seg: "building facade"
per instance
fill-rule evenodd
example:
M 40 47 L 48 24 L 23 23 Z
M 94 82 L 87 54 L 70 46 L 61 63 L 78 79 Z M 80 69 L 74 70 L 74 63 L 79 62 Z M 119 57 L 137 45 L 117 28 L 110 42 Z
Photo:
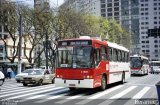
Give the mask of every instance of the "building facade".
M 160 37 L 159 39 L 160 33 L 160 0 L 92 0 L 94 1 L 95 5 L 92 5 L 91 0 L 70 0 L 66 0 L 64 4 L 68 6 L 68 8 L 70 7 L 79 11 L 86 11 L 92 15 L 101 16 L 114 19 L 121 24 L 121 26 L 127 30 L 131 36 L 132 41 L 131 42 L 131 53 L 134 54 L 136 53 L 145 55 L 151 59 L 149 60 L 160 60 Z M 86 3 L 83 7 L 83 1 L 84 1 Z M 87 7 L 92 7 L 93 9 L 89 8 Z M 71 1 L 73 2 L 68 2 Z
M 143 54 L 144 54 L 150 58 L 150 60 L 160 60 L 160 0 L 141 0 L 139 1 L 140 3 L 140 10 L 139 8 L 140 16 L 140 28 L 139 26 L 140 32 L 140 44 L 141 42 L 140 50 L 141 48 L 140 52 Z

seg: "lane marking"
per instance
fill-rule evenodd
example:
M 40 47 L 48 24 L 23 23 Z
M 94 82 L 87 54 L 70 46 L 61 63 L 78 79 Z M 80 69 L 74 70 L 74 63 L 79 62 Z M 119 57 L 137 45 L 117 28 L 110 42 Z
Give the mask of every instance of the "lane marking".
M 39 87 L 35 89 L 29 90 L 28 88 L 26 91 L 22 91 L 8 94 L 2 95 L 0 95 L 0 99 L 2 97 L 7 97 L 8 96 L 20 94 L 25 93 L 32 92 L 43 89 L 54 88 L 56 86 L 51 86 L 47 87 L 43 87 L 39 88 Z
M 129 92 L 136 88 L 138 86 L 132 86 L 123 91 L 115 95 L 108 99 L 118 99 L 125 95 Z
M 152 87 L 144 87 L 141 91 L 131 98 L 134 99 L 138 99 L 142 98 L 144 94 L 148 91 L 150 91 L 148 90 Z
M 58 88 L 55 88 L 51 89 L 53 88 L 49 89 L 41 90 L 39 91 L 26 94 L 20 95 L 14 97 L 6 98 L 9 99 L 15 99 L 28 96 L 31 95 L 32 95 L 45 92 L 52 91 L 59 89 L 62 89 L 62 87 L 56 87 Z
M 114 87 L 106 90 L 102 92 L 96 94 L 88 98 L 86 99 L 88 100 L 84 100 L 77 103 L 75 104 L 79 104 L 83 105 L 93 100 L 94 99 L 98 99 L 98 98 L 108 94 L 123 87 L 125 85 L 121 85 Z

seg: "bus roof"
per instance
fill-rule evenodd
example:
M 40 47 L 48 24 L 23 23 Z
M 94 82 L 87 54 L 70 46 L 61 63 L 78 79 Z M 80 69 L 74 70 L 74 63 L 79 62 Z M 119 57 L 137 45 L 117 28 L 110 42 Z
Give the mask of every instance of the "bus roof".
M 107 41 L 109 47 L 115 48 L 121 50 L 128 52 L 130 51 L 126 48 L 122 46 L 115 43 L 109 42 Z
M 121 50 L 128 52 L 130 51 L 126 48 L 122 46 L 115 43 L 114 43 L 107 41 L 102 41 L 98 39 L 94 38 L 87 37 L 83 37 L 81 38 L 77 38 L 69 39 L 59 40 L 62 41 L 67 41 L 80 40 L 91 40 L 91 41 L 99 43 L 104 45 L 108 45 L 110 47 Z
M 160 61 L 150 61 L 150 63 L 160 63 Z
M 136 54 L 129 57 L 140 57 L 144 59 L 148 59 L 148 58 L 142 55 L 141 55 Z

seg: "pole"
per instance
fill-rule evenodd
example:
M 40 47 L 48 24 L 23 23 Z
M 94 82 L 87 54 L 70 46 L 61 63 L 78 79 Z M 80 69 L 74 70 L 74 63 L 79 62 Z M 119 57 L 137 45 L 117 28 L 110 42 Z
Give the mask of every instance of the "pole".
M 46 30 L 46 36 L 45 34 L 46 38 L 45 41 L 46 39 L 46 43 L 44 44 L 46 44 L 45 48 L 46 46 L 46 53 L 45 51 L 46 59 L 46 68 L 48 71 L 48 32 Z
M 21 62 L 21 57 L 22 43 L 22 17 L 20 13 L 19 27 L 19 39 L 18 52 L 18 74 L 21 73 L 22 68 L 21 65 L 22 67 Z

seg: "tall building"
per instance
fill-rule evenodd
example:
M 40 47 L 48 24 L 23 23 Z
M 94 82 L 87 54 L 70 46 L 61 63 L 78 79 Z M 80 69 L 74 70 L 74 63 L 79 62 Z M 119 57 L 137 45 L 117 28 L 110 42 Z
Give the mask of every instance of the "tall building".
M 99 16 L 101 16 L 100 7 L 100 0 L 65 0 L 63 4 L 62 3 L 61 7 L 67 7 L 68 9 L 72 9 L 78 11 L 78 12 L 82 12 L 88 14 L 88 13 L 92 15 Z
M 140 44 L 141 42 L 140 50 L 141 48 L 140 52 L 143 54 L 147 55 L 150 59 L 151 60 L 160 60 L 160 0 L 140 0 L 140 15 L 139 13 L 140 19 Z
M 50 0 L 34 0 L 34 8 L 40 9 L 41 10 L 42 9 L 48 11 L 50 7 L 50 2 L 49 4 Z
M 76 9 L 78 11 L 85 11 L 88 13 L 98 16 L 102 16 L 108 18 L 112 18 L 116 20 L 120 23 L 122 27 L 128 30 L 131 36 L 132 40 L 131 49 L 131 53 L 136 53 L 143 54 L 147 56 L 152 60 L 160 60 L 160 0 L 66 0 L 64 4 L 65 4 L 69 7 L 68 8 L 72 7 L 72 9 Z M 68 1 L 73 1 L 71 2 Z

